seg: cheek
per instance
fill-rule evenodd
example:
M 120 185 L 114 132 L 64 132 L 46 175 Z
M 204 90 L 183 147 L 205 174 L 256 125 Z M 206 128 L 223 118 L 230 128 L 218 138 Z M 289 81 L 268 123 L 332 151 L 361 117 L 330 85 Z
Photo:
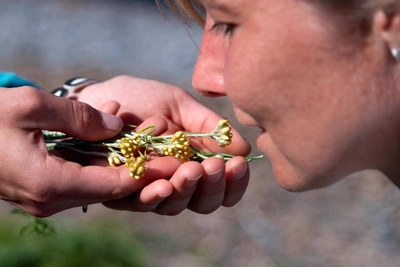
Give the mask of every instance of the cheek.
M 384 106 L 385 100 L 379 101 L 379 92 L 365 97 L 364 101 L 361 93 L 351 93 L 351 88 L 364 87 L 361 85 L 355 85 L 344 89 L 345 93 L 341 93 L 335 98 L 325 98 L 332 101 L 319 101 L 324 104 L 310 104 L 309 109 L 294 109 L 285 113 L 280 113 L 279 119 L 265 124 L 267 133 L 258 140 L 258 146 L 270 159 L 273 165 L 276 178 L 283 187 L 291 191 L 297 191 L 327 186 L 356 171 L 373 167 L 379 160 L 379 155 L 385 154 L 385 140 L 379 140 L 386 123 L 380 118 L 390 118 L 389 115 L 381 114 L 378 110 L 385 110 Z
M 261 60 L 262 55 L 253 51 L 252 53 L 249 47 L 241 45 L 241 37 L 237 37 L 232 41 L 226 54 L 224 73 L 224 81 L 226 93 L 232 102 L 247 113 L 254 115 L 265 112 L 268 106 L 265 100 L 269 98 L 270 93 L 267 89 L 268 79 L 267 70 L 263 68 L 263 64 L 262 61 L 267 61 L 265 59 Z M 244 54 L 243 51 L 249 51 Z
M 277 119 L 278 114 L 299 108 L 299 106 L 305 106 L 307 98 L 314 97 L 313 92 L 309 89 L 313 80 L 315 80 L 315 76 L 308 79 L 314 65 L 319 65 L 319 61 L 314 64 L 308 55 L 300 54 L 298 51 L 304 50 L 308 45 L 300 42 L 296 43 L 296 51 L 291 47 L 284 47 L 285 38 L 265 36 L 249 31 L 233 37 L 227 50 L 225 64 L 224 75 L 225 89 L 227 94 L 236 105 L 248 113 L 256 117 L 263 116 L 271 120 Z M 308 62 L 308 70 L 304 71 L 304 62 Z
M 258 146 L 270 159 L 273 165 L 275 177 L 281 186 L 290 191 L 298 191 L 327 186 L 358 169 L 363 167 L 362 162 L 355 162 L 359 159 L 361 139 L 368 138 L 364 134 L 368 128 L 374 129 L 380 127 L 374 122 L 360 120 L 360 116 L 368 112 L 369 107 L 376 106 L 377 95 L 365 95 L 354 88 L 367 88 L 365 84 L 353 78 L 359 66 L 356 61 L 339 60 L 330 55 L 325 48 L 314 49 L 314 53 L 297 55 L 290 50 L 281 49 L 279 54 L 273 55 L 264 51 L 272 51 L 267 48 L 275 43 L 264 44 L 264 50 L 253 44 L 262 43 L 257 41 L 240 43 L 233 39 L 227 54 L 225 70 L 225 84 L 226 92 L 234 104 L 253 118 L 266 129 L 266 133 L 258 141 Z M 298 49 L 305 48 L 299 43 Z M 360 76 L 364 72 L 358 69 Z M 362 96 L 366 101 L 359 101 Z M 303 67 L 306 62 L 307 68 Z M 375 111 L 370 109 L 371 114 Z
M 377 101 L 382 98 L 381 85 L 374 88 L 373 84 L 378 70 L 370 69 L 375 64 L 365 64 L 367 57 L 355 58 L 355 54 L 362 53 L 340 45 L 318 29 L 307 28 L 302 31 L 295 24 L 285 28 L 285 32 L 275 32 L 268 28 L 268 32 L 255 31 L 253 27 L 243 28 L 232 37 L 226 56 L 224 73 L 225 89 L 232 102 L 263 126 L 267 131 L 258 141 L 258 146 L 271 160 L 277 180 L 287 189 L 293 191 L 322 187 L 333 183 L 350 173 L 365 167 L 371 160 L 359 155 L 372 155 L 370 145 L 377 142 L 373 135 L 382 125 L 383 121 L 376 118 L 386 118 L 389 116 L 373 116 L 364 114 L 376 114 L 379 106 L 383 108 L 387 100 Z

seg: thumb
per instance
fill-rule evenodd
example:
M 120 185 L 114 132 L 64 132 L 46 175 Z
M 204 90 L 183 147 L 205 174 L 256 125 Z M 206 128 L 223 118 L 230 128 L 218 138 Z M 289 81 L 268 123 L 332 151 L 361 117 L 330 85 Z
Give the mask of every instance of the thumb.
M 78 101 L 59 97 L 46 92 L 37 90 L 33 92 L 34 96 L 26 99 L 24 104 L 29 103 L 28 108 L 25 108 L 25 128 L 32 128 L 44 130 L 59 131 L 83 140 L 94 141 L 110 138 L 114 136 L 120 132 L 123 126 L 122 121 L 117 117 L 111 114 L 101 112 L 93 108 L 89 105 Z

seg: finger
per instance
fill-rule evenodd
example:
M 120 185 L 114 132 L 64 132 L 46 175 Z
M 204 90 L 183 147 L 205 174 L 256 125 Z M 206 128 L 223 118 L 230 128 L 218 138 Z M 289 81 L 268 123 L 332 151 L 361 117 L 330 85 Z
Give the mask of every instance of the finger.
M 168 215 L 176 215 L 186 209 L 189 202 L 196 187 L 197 182 L 200 178 L 202 176 L 203 170 L 202 166 L 196 162 L 188 162 L 188 163 L 181 165 L 169 181 L 163 180 L 158 180 L 148 185 L 139 193 L 128 196 L 118 200 L 105 202 L 104 205 L 110 208 L 121 210 L 140 211 L 140 212 L 153 211 L 159 214 Z
M 43 129 L 63 132 L 69 135 L 77 137 L 83 140 L 92 141 L 110 138 L 119 133 L 122 128 L 122 121 L 114 115 L 101 112 L 84 103 L 77 101 L 63 98 L 55 96 L 49 93 L 28 87 L 22 87 L 15 90 L 20 94 L 22 90 L 25 97 L 23 105 L 24 109 L 16 115 L 20 127 L 27 129 Z M 13 104 L 21 105 L 18 100 Z
M 231 154 L 239 156 L 244 156 L 248 155 L 251 151 L 251 147 L 250 145 L 244 137 L 230 124 L 232 136 L 231 143 L 230 145 L 224 147 L 220 147 L 216 141 L 208 139 L 203 140 L 206 147 L 208 147 L 210 151 L 220 153 L 224 153 Z M 214 126 L 215 127 L 218 123 L 219 119 Z
M 184 129 L 190 129 L 190 131 L 195 132 L 206 133 L 210 132 L 217 126 L 219 121 L 224 118 L 202 105 L 196 101 L 183 101 L 179 100 L 179 96 L 177 96 L 177 100 L 179 111 L 180 117 L 180 121 Z M 219 147 L 215 141 L 208 139 L 202 139 L 202 143 L 211 151 L 215 152 L 228 153 L 236 155 L 240 155 L 244 156 L 249 154 L 251 150 L 251 146 L 238 131 L 231 124 L 231 132 L 233 135 L 232 144 L 224 148 Z M 173 121 L 178 121 L 178 118 L 174 118 L 174 114 L 172 113 Z M 187 112 L 192 110 L 196 110 L 196 112 Z M 183 98 L 188 96 L 182 95 Z
M 207 214 L 212 212 L 219 208 L 223 202 L 225 191 L 225 163 L 222 159 L 216 158 L 210 158 L 205 160 L 201 164 L 205 173 L 199 181 L 195 192 L 190 202 L 188 207 L 195 212 L 203 214 Z
M 101 166 L 105 167 L 110 166 L 109 162 L 108 161 L 105 157 L 91 157 L 88 161 L 89 165 L 97 166 Z
M 138 126 L 136 132 L 137 132 L 150 126 L 154 126 L 153 130 L 152 135 L 153 136 L 161 135 L 163 133 L 168 129 L 168 125 L 165 119 L 164 119 L 160 117 L 150 117 L 144 121 L 139 125 Z
M 55 150 L 48 152 L 51 153 L 57 156 L 69 161 L 78 162 L 82 164 L 86 165 L 85 163 L 87 160 L 92 161 L 92 159 L 88 158 L 88 156 L 81 153 L 75 152 L 69 149 L 57 149 L 59 150 Z M 113 100 L 111 100 L 106 102 L 100 106 L 99 110 L 103 112 L 115 115 L 118 111 L 120 107 L 120 105 L 117 101 Z M 108 166 L 108 162 L 102 158 L 106 164 L 100 164 L 102 165 L 96 164 L 90 164 L 93 165 L 104 166 Z
M 247 160 L 242 157 L 236 157 L 226 162 L 226 183 L 225 194 L 224 199 L 222 205 L 228 207 L 234 206 L 236 204 L 241 200 L 247 188 L 249 181 L 250 175 L 250 171 Z
M 72 162 L 68 162 L 56 157 L 49 157 L 47 165 L 50 171 L 44 174 L 48 177 L 46 185 L 40 185 L 40 187 L 31 191 L 36 195 L 39 194 L 35 199 L 39 198 L 43 207 L 42 212 L 49 215 L 68 208 L 119 199 L 136 192 L 157 179 L 167 179 L 172 176 L 181 163 L 177 160 L 171 157 L 165 157 L 157 159 L 147 163 L 147 170 L 145 176 L 138 180 L 129 176 L 129 169 L 124 166 L 114 167 L 82 166 Z
M 130 195 L 120 199 L 104 202 L 103 205 L 109 208 L 117 210 L 125 210 L 137 212 L 143 212 L 154 211 L 161 202 L 166 198 L 173 193 L 173 186 L 169 181 L 165 180 L 157 180 L 143 188 L 141 192 Z
M 121 106 L 118 102 L 114 100 L 110 100 L 102 104 L 99 109 L 101 112 L 108 113 L 114 115 L 116 115 Z
M 198 182 L 203 175 L 203 167 L 197 162 L 187 162 L 179 167 L 179 168 L 173 176 L 169 181 L 173 187 L 173 193 L 160 203 L 154 211 L 155 213 L 165 215 L 176 215 L 180 213 L 186 209 L 196 189 Z

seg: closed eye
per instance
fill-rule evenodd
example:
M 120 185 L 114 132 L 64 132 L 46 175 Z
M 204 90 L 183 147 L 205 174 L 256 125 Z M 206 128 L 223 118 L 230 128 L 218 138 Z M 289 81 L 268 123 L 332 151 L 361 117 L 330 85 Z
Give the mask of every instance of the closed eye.
M 210 29 L 210 31 L 214 31 L 219 33 L 223 33 L 225 35 L 232 35 L 233 32 L 236 27 L 236 25 L 231 23 L 227 23 L 219 22 L 215 21 L 215 22 Z

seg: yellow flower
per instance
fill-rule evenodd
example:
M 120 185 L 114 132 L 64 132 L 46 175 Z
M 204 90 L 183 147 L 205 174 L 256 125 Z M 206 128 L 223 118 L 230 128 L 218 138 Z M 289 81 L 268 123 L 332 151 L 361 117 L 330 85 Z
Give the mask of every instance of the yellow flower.
M 130 176 L 133 177 L 138 180 L 144 176 L 146 171 L 145 165 L 145 161 L 142 157 L 138 157 L 136 158 L 132 157 L 127 159 L 125 163 L 126 166 L 129 167 L 130 172 Z
M 235 156 L 233 155 L 216 153 L 203 151 L 191 146 L 191 142 L 189 138 L 208 138 L 216 141 L 221 148 L 231 144 L 233 135 L 227 119 L 221 119 L 218 123 L 214 130 L 208 133 L 185 132 L 179 131 L 172 135 L 153 136 L 156 126 L 149 126 L 135 133 L 131 131 L 124 131 L 120 133 L 121 139 L 114 138 L 102 141 L 100 145 L 104 147 L 109 149 L 108 153 L 101 151 L 94 151 L 90 150 L 93 144 L 89 142 L 84 142 L 71 136 L 56 132 L 42 131 L 45 137 L 46 147 L 50 150 L 61 148 L 69 148 L 82 153 L 107 157 L 109 165 L 114 166 L 118 166 L 124 164 L 129 168 L 130 176 L 139 179 L 144 176 L 146 171 L 145 162 L 148 161 L 147 157 L 147 153 L 155 153 L 161 155 L 172 156 L 183 162 L 192 160 L 201 161 L 208 158 L 216 156 L 222 158 L 227 161 Z M 262 158 L 262 156 L 257 156 L 245 158 L 249 161 Z M 85 151 L 85 146 L 88 146 L 89 151 Z M 76 143 L 83 147 L 75 147 Z M 100 146 L 96 141 L 96 146 Z
M 174 143 L 179 144 L 186 146 L 190 146 L 190 141 L 187 137 L 185 133 L 181 131 L 177 131 L 171 139 L 171 143 L 174 144 Z
M 110 166 L 118 166 L 122 164 L 122 163 L 116 152 L 112 152 L 112 154 L 111 152 L 108 158 L 108 161 Z
M 218 123 L 218 128 L 216 129 L 219 129 L 218 135 L 215 139 L 220 147 L 224 147 L 230 145 L 232 141 L 233 134 L 231 132 L 231 128 L 228 123 L 228 120 L 220 120 Z
M 229 127 L 228 120 L 226 119 L 221 119 L 218 123 L 218 128 L 221 129 L 227 127 Z
M 190 141 L 186 136 L 185 132 L 177 131 L 171 139 L 171 143 L 170 144 L 163 147 L 163 151 L 164 155 L 169 156 L 173 156 L 183 162 L 191 161 L 190 160 L 190 158 L 194 156 L 192 148 L 190 146 Z
M 134 153 L 140 146 L 141 139 L 139 134 L 133 134 L 132 136 L 128 137 L 121 138 L 120 143 L 120 150 L 123 155 L 127 158 L 134 157 Z

